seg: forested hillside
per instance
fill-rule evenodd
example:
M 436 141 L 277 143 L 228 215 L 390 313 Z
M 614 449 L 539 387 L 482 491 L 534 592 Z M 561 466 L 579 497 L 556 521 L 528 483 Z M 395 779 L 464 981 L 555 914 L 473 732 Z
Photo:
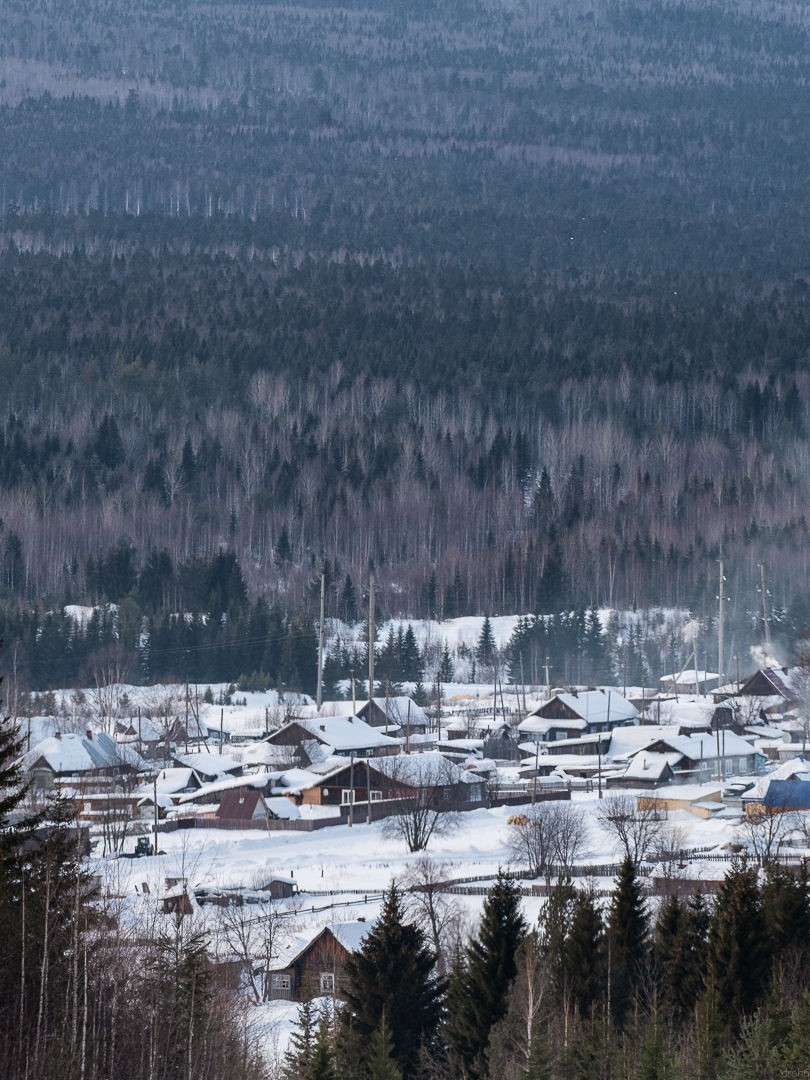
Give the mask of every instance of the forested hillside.
M 169 612 L 235 618 L 212 600 L 207 576 L 219 552 L 232 551 L 244 581 L 243 614 L 260 596 L 287 621 L 318 610 L 314 579 L 328 573 L 327 614 L 340 615 L 347 574 L 360 606 L 372 570 L 382 612 L 417 616 L 683 605 L 707 621 L 717 607 L 717 559 L 723 549 L 738 647 L 758 637 L 760 562 L 788 643 L 807 629 L 810 281 L 807 9 L 793 4 L 590 3 L 369 3 L 205 5 L 0 3 L 0 369 L 5 405 L 0 422 L 0 630 L 7 642 L 39 639 L 46 614 L 67 602 L 130 601 L 128 636 Z M 124 577 L 98 570 L 126 551 Z

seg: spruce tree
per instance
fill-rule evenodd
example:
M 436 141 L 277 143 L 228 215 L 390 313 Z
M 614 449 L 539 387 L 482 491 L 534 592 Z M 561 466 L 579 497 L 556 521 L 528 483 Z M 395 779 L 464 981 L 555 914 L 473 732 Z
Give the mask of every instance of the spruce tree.
M 609 993 L 612 1013 L 618 1024 L 622 1023 L 631 1003 L 633 988 L 647 953 L 646 941 L 648 928 L 648 918 L 640 884 L 632 858 L 626 856 L 622 864 L 611 902 L 608 925 L 609 969 Z
M 444 684 L 452 682 L 454 678 L 454 668 L 449 648 L 447 641 L 445 641 L 441 656 L 440 664 L 438 674 L 440 681 Z
M 277 566 L 281 566 L 292 560 L 292 548 L 288 528 L 286 523 L 282 528 L 275 550 L 275 561 Z
M 313 1052 L 305 1073 L 305 1080 L 335 1080 L 335 1072 L 333 1064 L 326 1014 L 322 1013 L 320 1018 L 317 1037 Z
M 800 1070 L 807 1070 L 810 1059 L 810 991 L 807 991 L 798 1003 L 793 1016 L 789 1036 L 784 1050 L 782 1064 L 788 1075 L 799 1075 Z
M 564 961 L 567 991 L 572 1002 L 582 1014 L 586 1014 L 601 995 L 604 982 L 604 967 L 602 957 L 604 926 L 601 912 L 592 893 L 584 891 L 578 893 L 574 902 L 570 928 L 565 942 Z
M 476 653 L 478 661 L 483 665 L 489 665 L 493 663 L 496 655 L 496 644 L 490 621 L 488 614 L 484 620 L 478 642 Z
M 762 909 L 767 928 L 770 959 L 775 965 L 790 952 L 807 952 L 810 947 L 810 896 L 807 863 L 803 862 L 796 876 L 789 868 L 776 864 L 770 867 L 762 892 Z
M 448 1029 L 449 1039 L 456 1058 L 466 1073 L 473 1077 L 482 1077 L 486 1071 L 485 1053 L 491 1029 L 506 1014 L 508 986 L 516 974 L 515 954 L 526 932 L 526 924 L 520 910 L 521 896 L 520 890 L 511 877 L 499 871 L 498 878 L 485 900 L 481 923 L 477 934 L 465 951 L 464 962 L 455 966 L 452 977 L 448 1007 L 451 1014 Z
M 441 1002 L 445 984 L 433 974 L 437 957 L 426 947 L 423 932 L 414 925 L 403 921 L 403 911 L 398 888 L 393 883 L 384 901 L 380 919 L 366 936 L 360 950 L 348 959 L 346 966 L 349 978 L 346 1000 L 367 1061 L 372 1039 L 384 1016 L 389 1024 L 395 1058 L 405 1078 L 414 1076 L 418 1069 L 420 1049 L 433 1044 L 442 1015 Z
M 367 1063 L 367 1071 L 369 1080 L 399 1080 L 401 1074 L 393 1054 L 393 1044 L 385 1015 L 383 1015 L 380 1025 L 372 1037 L 369 1048 Z
M 532 1040 L 527 1063 L 523 1075 L 525 1080 L 551 1080 L 552 1072 L 549 1060 L 547 1041 L 540 1033 L 534 1033 Z
M 357 621 L 357 606 L 356 595 L 353 583 L 350 574 L 347 573 L 341 593 L 340 598 L 340 617 L 347 623 L 351 625 Z
M 316 1008 L 313 999 L 309 997 L 299 1004 L 296 1027 L 291 1034 L 283 1071 L 285 1080 L 301 1080 L 306 1077 L 314 1052 L 316 1040 Z
M 743 1017 L 752 1013 L 764 995 L 768 963 L 767 931 L 757 881 L 756 871 L 736 863 L 725 877 L 716 897 L 714 910 L 709 927 L 707 981 L 714 991 L 719 1018 L 733 1031 L 737 1029 Z
M 698 999 L 703 990 L 709 915 L 701 893 L 695 893 L 685 906 L 675 893 L 666 900 L 660 911 L 656 927 L 654 951 L 660 976 L 663 999 L 674 1021 L 679 1024 L 691 1017 Z

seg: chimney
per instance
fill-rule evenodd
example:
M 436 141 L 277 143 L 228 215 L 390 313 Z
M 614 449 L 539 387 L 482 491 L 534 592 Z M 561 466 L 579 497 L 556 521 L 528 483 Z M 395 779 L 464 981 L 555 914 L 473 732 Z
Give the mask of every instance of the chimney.
M 57 731 L 55 734 L 55 738 L 59 740 L 61 740 L 61 732 Z
M 88 729 L 86 732 L 86 736 L 88 740 L 92 741 L 92 731 Z

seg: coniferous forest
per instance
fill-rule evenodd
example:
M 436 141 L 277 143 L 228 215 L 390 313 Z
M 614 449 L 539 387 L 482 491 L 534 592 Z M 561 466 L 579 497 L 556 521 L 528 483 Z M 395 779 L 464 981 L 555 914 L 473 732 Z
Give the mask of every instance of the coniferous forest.
M 148 644 L 134 679 L 171 675 L 229 679 L 278 672 L 288 629 L 318 616 L 318 576 L 327 575 L 327 617 L 362 614 L 371 571 L 381 614 L 415 617 L 518 613 L 582 619 L 590 608 L 640 610 L 659 605 L 689 609 L 712 641 L 719 554 L 724 557 L 736 652 L 761 639 L 760 563 L 766 564 L 775 631 L 785 654 L 810 627 L 808 576 L 810 273 L 808 255 L 807 11 L 799 5 L 601 1 L 348 4 L 126 5 L 23 0 L 0 4 L 0 633 L 6 642 L 4 669 L 37 690 L 82 679 L 86 658 L 111 642 Z M 106 601 L 119 607 L 88 635 L 62 609 Z M 583 636 L 571 628 L 550 647 L 578 656 Z M 653 679 L 669 661 L 656 649 L 639 659 Z M 240 581 L 229 592 L 227 558 Z

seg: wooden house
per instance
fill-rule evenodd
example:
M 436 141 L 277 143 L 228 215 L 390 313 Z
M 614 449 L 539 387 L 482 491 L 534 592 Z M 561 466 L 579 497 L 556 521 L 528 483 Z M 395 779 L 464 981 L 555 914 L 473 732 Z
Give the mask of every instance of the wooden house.
M 351 923 L 330 924 L 310 933 L 296 935 L 286 952 L 275 959 L 268 973 L 270 998 L 276 1000 L 300 1001 L 303 994 L 316 996 L 341 995 L 348 982 L 345 967 L 348 957 L 359 949 L 371 926 L 363 920 Z

